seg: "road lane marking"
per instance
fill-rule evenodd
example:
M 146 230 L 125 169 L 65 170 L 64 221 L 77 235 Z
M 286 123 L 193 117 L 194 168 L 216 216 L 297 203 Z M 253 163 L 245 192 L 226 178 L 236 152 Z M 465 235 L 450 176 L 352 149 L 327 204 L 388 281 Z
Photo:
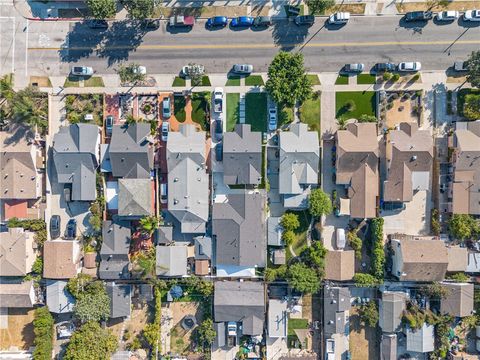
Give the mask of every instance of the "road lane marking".
M 33 51 L 40 50 L 58 51 L 63 50 L 77 51 L 98 50 L 126 50 L 130 49 L 143 50 L 181 50 L 204 49 L 260 49 L 283 48 L 287 48 L 300 46 L 305 47 L 360 47 L 397 46 L 403 46 L 401 45 L 412 46 L 441 45 L 451 45 L 453 42 L 456 45 L 480 45 L 480 40 L 459 40 L 455 42 L 452 40 L 440 40 L 438 41 L 390 41 L 368 42 L 348 42 L 326 43 L 311 43 L 283 44 L 279 45 L 273 44 L 208 44 L 174 45 L 139 45 L 138 47 L 126 46 L 111 46 L 103 47 L 99 46 L 91 47 L 70 47 L 66 48 L 54 47 L 31 47 L 27 50 Z

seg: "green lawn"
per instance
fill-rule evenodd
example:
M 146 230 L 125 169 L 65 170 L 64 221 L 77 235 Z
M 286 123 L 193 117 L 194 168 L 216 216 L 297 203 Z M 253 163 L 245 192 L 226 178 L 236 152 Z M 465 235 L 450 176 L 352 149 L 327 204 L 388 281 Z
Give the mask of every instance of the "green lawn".
M 348 85 L 349 77 L 346 75 L 339 75 L 336 80 L 335 85 Z
M 357 84 L 375 84 L 376 82 L 376 76 L 371 74 L 366 74 L 366 73 L 364 74 L 359 74 L 357 77 Z
M 240 76 L 235 76 L 235 75 L 233 76 L 229 76 L 225 85 L 226 86 L 240 86 Z
M 198 92 L 192 94 L 192 120 L 197 123 L 201 126 L 202 130 L 207 130 L 208 119 L 206 119 L 206 108 L 208 105 L 206 98 L 209 96 L 209 92 Z
M 299 117 L 302 122 L 308 124 L 309 130 L 314 131 L 320 132 L 320 98 L 319 94 L 313 94 L 312 98 L 308 99 L 304 102 L 300 108 L 300 113 Z
M 250 75 L 245 78 L 245 85 L 248 86 L 263 86 L 264 84 L 264 82 L 262 76 L 258 75 Z
M 185 108 L 186 102 L 186 100 L 184 96 L 174 96 L 174 114 L 176 119 L 180 122 L 184 122 L 186 118 Z
M 294 329 L 307 329 L 308 327 L 308 320 L 306 319 L 295 319 L 289 318 L 288 321 L 288 335 L 293 336 L 291 335 L 295 335 Z
M 300 224 L 299 228 L 295 232 L 295 241 L 291 245 L 292 249 L 297 256 L 301 253 L 302 250 L 306 247 L 307 243 L 307 231 L 311 220 L 311 216 L 307 209 L 303 211 L 287 211 L 298 215 L 298 217 Z M 287 247 L 287 261 L 291 259 L 293 255 L 290 251 L 289 247 Z
M 251 124 L 252 131 L 258 131 L 267 132 L 267 93 L 247 93 L 245 97 L 245 121 L 247 124 Z
M 278 128 L 280 128 L 284 125 L 288 124 L 292 122 L 294 118 L 294 108 L 284 107 L 282 109 L 279 105 L 277 109 L 278 113 Z
M 229 131 L 233 131 L 234 128 L 239 119 L 239 106 L 240 94 L 238 93 L 227 93 L 226 96 L 227 116 L 226 130 Z
M 463 111 L 465 100 L 466 95 L 471 94 L 476 94 L 480 95 L 480 89 L 460 89 L 457 93 L 457 113 L 458 115 L 463 117 Z
M 104 83 L 102 77 L 91 77 L 89 78 L 84 80 L 84 86 L 82 87 L 104 87 Z M 80 80 L 79 78 L 70 76 L 66 78 L 64 85 L 64 87 L 79 87 Z
M 192 81 L 192 86 L 211 86 L 211 83 L 209 77 L 206 75 L 202 76 L 202 77 L 200 82 L 196 82 Z
M 186 86 L 186 80 L 184 78 L 177 76 L 176 76 L 172 84 L 173 87 L 182 87 Z
M 336 119 L 349 119 L 353 118 L 357 119 L 363 114 L 371 115 L 375 115 L 375 91 L 360 91 L 356 92 L 336 92 Z M 348 109 L 348 102 L 353 102 L 352 109 Z
M 307 77 L 310 81 L 312 85 L 319 85 L 321 84 L 319 78 L 316 74 L 307 74 Z

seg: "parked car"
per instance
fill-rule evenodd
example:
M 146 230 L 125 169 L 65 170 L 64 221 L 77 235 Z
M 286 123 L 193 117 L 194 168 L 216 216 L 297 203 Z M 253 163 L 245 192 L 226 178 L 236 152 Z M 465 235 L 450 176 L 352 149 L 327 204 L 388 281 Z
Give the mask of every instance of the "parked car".
M 231 24 L 232 27 L 249 27 L 253 25 L 254 19 L 253 17 L 247 16 L 241 16 L 239 17 L 233 18 L 230 24 Z
M 138 65 L 135 67 L 133 67 L 132 72 L 135 74 L 141 74 L 145 75 L 147 72 L 146 67 L 144 66 Z
M 459 16 L 459 11 L 449 10 L 448 11 L 444 11 L 437 13 L 436 19 L 439 21 L 452 21 L 458 18 Z
M 171 116 L 171 102 L 170 97 L 164 97 L 162 103 L 162 115 L 164 119 L 169 119 Z
M 111 135 L 113 128 L 114 121 L 114 117 L 111 115 L 107 115 L 106 119 L 105 120 L 105 127 L 106 133 L 107 135 Z
M 466 61 L 458 61 L 454 63 L 454 68 L 453 66 L 454 71 L 459 72 L 464 72 L 468 71 L 468 62 Z
M 195 20 L 194 16 L 187 16 L 177 15 L 169 18 L 169 21 L 168 26 L 174 28 L 180 28 L 182 27 L 191 28 L 194 26 Z
M 80 66 L 75 66 L 71 68 L 71 75 L 78 76 L 92 76 L 94 72 L 92 67 Z
M 303 15 L 295 17 L 295 24 L 298 26 L 310 26 L 314 24 L 315 20 L 315 16 L 311 15 Z
M 191 74 L 189 73 L 194 73 L 203 74 L 205 71 L 205 69 L 203 65 L 187 65 L 182 67 L 181 74 L 182 76 L 187 77 Z
M 89 28 L 94 29 L 108 29 L 109 26 L 107 21 L 105 20 L 93 19 L 91 20 L 87 20 L 86 23 Z
M 223 88 L 219 87 L 215 87 L 213 93 L 213 108 L 215 113 L 221 113 L 223 110 L 223 99 L 224 95 Z
M 348 12 L 339 12 L 331 15 L 330 16 L 328 20 L 329 25 L 330 24 L 339 25 L 345 24 L 349 21 L 350 17 L 350 13 Z
M 404 17 L 405 22 L 425 21 L 431 20 L 433 17 L 433 13 L 430 11 L 415 11 L 411 12 L 407 12 Z
M 269 108 L 269 112 L 268 130 L 271 131 L 275 131 L 277 128 L 277 107 L 275 106 Z
M 272 21 L 270 16 L 258 16 L 254 19 L 253 26 L 256 27 L 268 27 L 272 25 Z
M 396 69 L 396 65 L 392 63 L 378 63 L 376 64 L 375 65 L 375 70 L 378 72 L 384 72 L 389 71 L 387 72 L 393 71 Z
M 144 30 L 155 30 L 159 29 L 160 25 L 160 20 L 156 19 L 146 19 L 142 21 L 141 26 Z
M 249 74 L 253 72 L 253 65 L 249 64 L 235 64 L 233 67 L 233 71 L 238 74 Z
M 215 121 L 215 137 L 217 141 L 221 141 L 223 138 L 223 121 L 220 119 L 219 119 Z
M 65 236 L 66 239 L 75 239 L 77 236 L 77 224 L 76 219 L 73 218 L 69 220 L 67 224 Z
M 160 201 L 163 205 L 164 204 L 168 202 L 168 184 L 166 183 L 161 183 L 160 186 Z
M 466 21 L 480 21 L 480 10 L 468 10 L 464 12 L 463 19 Z
M 168 138 L 169 127 L 169 123 L 168 121 L 164 121 L 163 123 L 162 121 L 161 132 L 161 140 L 165 142 L 167 142 Z
M 345 64 L 344 69 L 345 72 L 354 73 L 359 73 L 363 71 L 365 67 L 366 66 L 362 63 L 352 63 L 348 64 Z
M 398 71 L 405 72 L 416 72 L 421 70 L 421 63 L 419 62 L 402 62 L 398 64 Z
M 228 24 L 228 18 L 224 16 L 216 16 L 209 18 L 206 23 L 207 28 L 224 27 Z
M 220 162 L 221 161 L 223 161 L 223 143 L 219 142 L 215 147 L 216 160 Z
M 50 235 L 51 239 L 55 239 L 59 237 L 60 235 L 61 219 L 59 215 L 52 215 L 50 219 Z
M 64 321 L 62 322 L 61 322 L 56 325 L 56 329 L 57 339 L 66 339 L 70 338 L 73 334 L 76 328 L 73 322 L 68 321 Z

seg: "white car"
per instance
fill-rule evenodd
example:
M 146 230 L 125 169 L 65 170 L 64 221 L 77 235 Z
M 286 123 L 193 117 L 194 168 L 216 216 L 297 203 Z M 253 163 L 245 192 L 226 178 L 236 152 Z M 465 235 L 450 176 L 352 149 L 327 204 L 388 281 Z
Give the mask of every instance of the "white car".
M 271 131 L 275 131 L 277 128 L 277 108 L 275 107 L 271 107 L 269 110 L 269 115 L 268 130 Z
M 145 75 L 147 73 L 146 68 L 145 66 L 139 66 L 141 65 L 134 67 L 132 71 L 133 71 L 134 74 L 141 74 Z
M 463 18 L 466 21 L 480 21 L 480 10 L 469 10 L 465 11 Z
M 339 12 L 329 16 L 328 22 L 329 24 L 333 24 L 337 25 L 346 24 L 350 18 L 350 13 L 348 12 Z
M 204 74 L 205 70 L 204 66 L 202 65 L 197 65 L 193 64 L 195 65 L 189 65 L 183 66 L 181 73 L 181 75 L 186 77 L 191 75 L 192 74 Z
M 169 127 L 169 123 L 168 121 L 164 121 L 162 124 L 161 129 L 161 137 L 162 141 L 167 142 L 168 138 Z
M 92 76 L 94 72 L 92 67 L 79 66 L 75 66 L 71 68 L 71 74 L 77 76 Z
M 458 18 L 459 16 L 459 11 L 449 10 L 448 11 L 444 11 L 437 13 L 437 17 L 436 17 L 438 21 L 452 21 Z
M 253 72 L 253 65 L 247 64 L 235 64 L 233 67 L 233 71 L 238 74 L 249 74 Z
M 416 72 L 421 70 L 421 63 L 419 62 L 403 62 L 398 64 L 398 71 L 405 72 Z

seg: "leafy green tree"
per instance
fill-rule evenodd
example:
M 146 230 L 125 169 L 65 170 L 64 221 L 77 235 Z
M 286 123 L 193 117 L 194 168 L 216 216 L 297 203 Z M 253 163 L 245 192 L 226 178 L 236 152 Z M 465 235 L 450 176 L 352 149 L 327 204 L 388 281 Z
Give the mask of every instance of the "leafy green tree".
M 142 277 L 145 278 L 153 277 L 155 273 L 156 261 L 156 256 L 155 251 L 152 247 L 152 249 L 142 252 L 139 253 L 136 258 L 136 263 L 141 270 L 142 274 Z
M 467 66 L 468 70 L 467 81 L 473 86 L 477 88 L 480 88 L 480 51 L 477 50 L 472 52 L 467 61 Z
M 297 214 L 289 212 L 284 214 L 283 215 L 280 220 L 281 225 L 285 231 L 294 231 L 299 228 L 300 224 L 299 219 Z
M 35 349 L 33 355 L 35 360 L 50 360 L 53 348 L 54 320 L 47 306 L 43 306 L 35 309 L 33 324 L 34 332 L 35 335 L 34 340 Z
M 73 297 L 77 299 L 85 290 L 86 288 L 93 280 L 91 276 L 87 274 L 81 273 L 79 273 L 76 277 L 69 279 L 69 280 L 66 286 L 67 289 Z
M 109 329 L 102 329 L 98 323 L 91 321 L 85 324 L 75 331 L 68 344 L 64 358 L 64 360 L 100 360 L 109 359 L 116 350 L 118 345 L 117 339 Z
M 394 75 L 390 72 L 387 71 L 383 73 L 383 77 L 382 75 L 384 81 L 386 81 L 390 80 L 393 76 Z
M 461 240 L 467 240 L 472 238 L 472 237 L 480 232 L 479 226 L 477 222 L 471 215 L 465 214 L 454 214 L 448 223 L 449 233 L 455 238 Z
M 372 327 L 376 327 L 377 324 L 379 320 L 379 312 L 375 301 L 371 301 L 366 304 L 360 307 L 359 311 L 360 321 L 366 326 Z
M 128 12 L 131 18 L 140 20 L 145 19 L 152 17 L 154 10 L 154 0 L 122 0 L 122 4 L 124 5 Z
M 327 251 L 323 245 L 321 241 L 315 241 L 312 245 L 305 248 L 302 252 L 300 256 L 304 263 L 308 266 L 316 270 L 320 276 L 323 276 L 323 272 L 325 263 L 325 258 Z
M 140 82 L 145 81 L 146 77 L 146 74 L 140 72 L 139 69 L 139 65 L 135 63 L 131 63 L 127 64 L 122 64 L 118 67 L 117 72 L 119 76 L 122 83 L 131 83 L 136 84 Z
M 264 278 L 266 282 L 270 283 L 275 281 L 277 277 L 277 274 L 276 269 L 272 268 L 266 268 L 264 272 Z
M 74 316 L 82 322 L 95 321 L 99 321 L 108 319 L 110 312 L 110 299 L 107 293 L 103 281 L 94 281 L 85 285 L 82 291 L 76 291 L 76 302 L 74 306 Z M 80 281 L 76 283 L 80 285 Z M 68 284 L 67 285 L 67 289 L 69 289 Z M 73 288 L 73 284 L 72 286 L 69 288 Z
M 463 108 L 463 115 L 469 120 L 475 120 L 480 119 L 480 94 L 469 94 L 465 96 L 465 100 Z
M 295 234 L 293 231 L 289 230 L 288 231 L 284 231 L 282 234 L 282 239 L 284 243 L 288 246 L 289 246 L 294 243 L 295 239 Z
M 43 259 L 41 256 L 37 256 L 37 257 L 35 260 L 35 261 L 32 266 L 32 272 L 36 274 L 42 274 L 43 270 Z
M 15 93 L 12 104 L 13 121 L 34 128 L 46 129 L 48 126 L 48 101 L 46 96 L 38 90 L 32 87 L 28 87 Z
M 196 332 L 198 343 L 201 344 L 204 349 L 206 348 L 210 348 L 211 344 L 212 344 L 216 337 L 216 332 L 214 328 L 212 319 L 208 318 L 210 319 L 206 319 L 197 327 Z
M 275 102 L 277 102 L 280 106 L 293 107 L 297 102 L 302 103 L 307 99 L 311 97 L 313 91 L 311 83 L 307 76 L 303 56 L 300 52 L 285 52 L 281 51 L 275 56 L 268 69 L 268 79 L 265 87 L 268 92 Z
M 324 193 L 322 189 L 315 189 L 311 191 L 311 192 L 308 198 L 309 211 L 311 215 L 315 217 L 319 217 L 323 215 L 327 215 L 331 214 L 332 210 L 332 205 L 330 197 L 325 193 Z
M 347 239 L 349 243 L 349 244 L 355 252 L 355 255 L 357 259 L 361 259 L 362 257 L 362 244 L 363 244 L 361 239 L 357 234 L 356 232 L 352 230 L 347 233 Z
M 150 234 L 150 235 L 158 228 L 159 224 L 159 220 L 157 217 L 153 216 L 146 216 L 142 218 L 141 218 L 139 222 L 141 229 L 146 233 Z
M 442 299 L 446 297 L 450 294 L 450 289 L 437 282 L 433 282 L 433 283 L 421 287 L 419 291 L 425 296 L 426 296 L 432 299 Z
M 116 13 L 116 0 L 87 0 L 86 2 L 89 9 L 92 17 L 96 19 L 103 19 L 114 18 Z
M 321 15 L 325 14 L 325 11 L 331 8 L 335 5 L 335 1 L 333 0 L 307 0 L 306 3 L 308 7 L 309 11 L 310 14 L 315 15 Z
M 320 285 L 320 280 L 316 270 L 309 267 L 303 263 L 296 263 L 289 267 L 288 271 L 287 278 L 289 285 L 298 291 L 305 293 L 315 293 L 319 291 Z
M 102 227 L 103 223 L 102 218 L 95 214 L 91 214 L 88 220 L 90 225 L 95 232 L 98 232 L 102 230 Z
M 378 285 L 379 285 L 379 280 L 374 277 L 373 275 L 366 273 L 356 273 L 353 278 L 354 282 L 355 282 L 355 286 L 360 287 L 374 287 Z

